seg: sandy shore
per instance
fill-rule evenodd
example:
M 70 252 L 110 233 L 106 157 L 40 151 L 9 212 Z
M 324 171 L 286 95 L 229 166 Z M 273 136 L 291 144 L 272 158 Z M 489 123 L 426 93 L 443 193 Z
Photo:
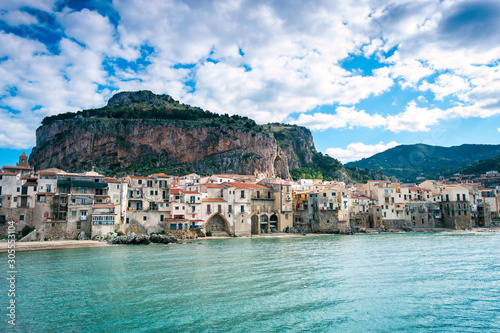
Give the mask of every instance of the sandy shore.
M 16 252 L 23 251 L 46 250 L 58 249 L 75 248 L 87 247 L 110 246 L 106 242 L 102 242 L 89 240 L 66 240 L 64 241 L 46 241 L 24 242 L 15 242 L 15 248 Z M 8 244 L 5 240 L 0 243 L 0 253 L 7 252 Z

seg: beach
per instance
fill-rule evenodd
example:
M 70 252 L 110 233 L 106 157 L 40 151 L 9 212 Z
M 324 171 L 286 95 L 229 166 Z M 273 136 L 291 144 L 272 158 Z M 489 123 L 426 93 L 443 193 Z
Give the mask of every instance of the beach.
M 88 240 L 60 240 L 58 241 L 45 241 L 23 242 L 15 242 L 15 248 L 16 252 L 23 251 L 49 250 L 56 249 L 76 248 L 87 247 L 109 246 L 108 242 L 103 242 Z M 7 240 L 0 242 L 0 253 L 4 253 L 7 252 L 8 246 Z

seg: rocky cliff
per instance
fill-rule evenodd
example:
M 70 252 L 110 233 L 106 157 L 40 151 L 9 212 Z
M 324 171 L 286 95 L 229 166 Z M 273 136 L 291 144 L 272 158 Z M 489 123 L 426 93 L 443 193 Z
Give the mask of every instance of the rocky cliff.
M 113 172 L 137 172 L 155 170 L 177 173 L 194 172 L 205 174 L 212 173 L 231 173 L 248 174 L 263 173 L 270 176 L 279 175 L 288 178 L 291 170 L 310 164 L 316 152 L 310 131 L 302 127 L 276 124 L 258 125 L 247 118 L 236 116 L 219 116 L 200 109 L 182 105 L 165 95 L 160 96 L 145 91 L 132 93 L 128 92 L 115 95 L 105 108 L 46 118 L 36 132 L 37 142 L 30 157 L 30 162 L 36 170 L 54 167 L 72 171 L 88 170 L 93 166 L 108 173 Z

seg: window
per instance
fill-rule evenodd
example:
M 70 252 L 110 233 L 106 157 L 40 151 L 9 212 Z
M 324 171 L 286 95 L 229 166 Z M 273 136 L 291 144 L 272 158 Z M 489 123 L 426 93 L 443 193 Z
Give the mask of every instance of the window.
M 85 211 L 81 211 L 81 220 L 86 220 L 87 218 L 87 213 L 89 212 Z
M 143 221 L 146 221 L 147 220 L 147 216 L 143 216 Z
M 243 190 L 241 190 L 241 198 L 245 198 L 245 191 Z
M 160 221 L 164 221 L 164 215 L 160 215 Z
M 463 201 L 466 201 L 466 194 L 463 194 Z
M 152 187 L 153 185 L 151 180 L 148 180 L 147 183 L 147 187 Z
M 207 206 L 207 213 L 211 213 L 211 206 L 209 203 Z
M 77 222 L 77 230 L 80 230 L 81 228 L 81 222 Z
M 150 192 L 151 197 L 152 196 L 154 195 L 154 191 L 152 189 Z
M 460 194 L 457 194 L 457 201 L 460 201 Z
M 177 230 L 177 224 L 171 223 L 170 226 L 170 230 Z
M 196 206 L 192 206 L 192 212 L 195 212 Z
M 129 224 L 129 218 L 126 218 L 126 224 Z
M 0 196 L 2 193 L 2 187 L 0 185 Z
M 142 180 L 139 179 L 138 182 L 139 185 L 142 185 Z
M 72 217 L 76 217 L 76 211 L 72 211 Z
M 81 191 L 82 194 L 86 194 L 87 193 L 87 189 L 86 188 L 82 188 Z
M 221 213 L 222 211 L 222 206 L 220 205 L 218 205 L 218 213 Z
M 229 205 L 228 208 L 228 213 L 232 213 L 232 205 Z
M 116 185 L 116 189 L 120 189 L 120 185 Z
M 244 205 L 240 205 L 242 206 L 240 207 L 242 214 L 244 211 Z
M 19 221 L 24 221 L 25 216 L 24 215 L 20 215 L 19 217 Z
M 190 196 L 190 203 L 195 203 L 195 198 L 196 200 L 195 196 Z
M 175 210 L 179 210 L 179 206 L 175 206 Z
M 20 187 L 17 187 L 16 192 L 20 192 Z

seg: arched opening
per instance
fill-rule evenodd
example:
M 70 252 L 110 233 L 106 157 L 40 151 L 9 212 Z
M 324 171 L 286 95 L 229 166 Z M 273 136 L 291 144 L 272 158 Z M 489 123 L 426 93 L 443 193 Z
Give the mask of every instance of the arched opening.
M 279 230 L 278 227 L 278 218 L 274 213 L 270 218 L 270 230 L 276 232 Z
M 205 226 L 206 232 L 213 236 L 227 236 L 229 233 L 229 226 L 227 220 L 221 215 L 217 213 L 212 216 L 212 217 L 208 219 Z
M 254 235 L 258 235 L 259 233 L 259 219 L 257 215 L 253 215 L 251 218 L 251 234 Z
M 268 233 L 269 231 L 269 220 L 267 215 L 261 215 L 260 220 L 260 229 L 261 233 Z

